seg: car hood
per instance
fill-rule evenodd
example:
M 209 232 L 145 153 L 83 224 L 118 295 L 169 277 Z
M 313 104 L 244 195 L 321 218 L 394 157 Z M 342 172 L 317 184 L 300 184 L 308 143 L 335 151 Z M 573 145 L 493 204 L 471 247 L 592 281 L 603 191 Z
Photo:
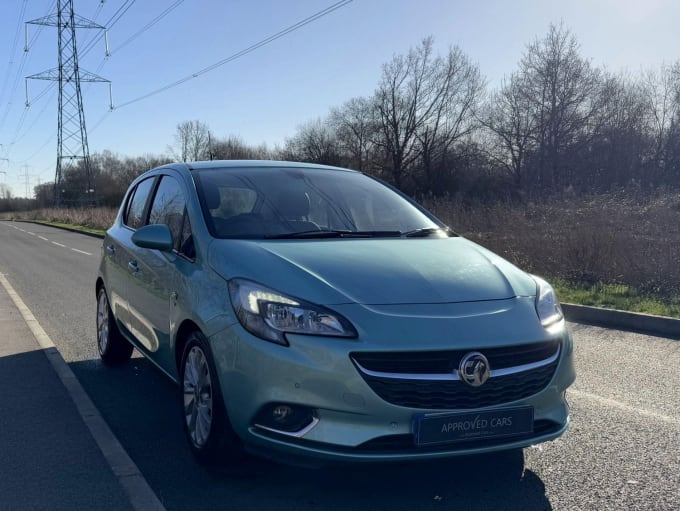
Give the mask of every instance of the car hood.
M 344 239 L 310 240 L 216 240 L 209 246 L 209 264 L 227 280 L 236 277 L 250 279 L 287 294 L 320 304 L 358 303 L 367 305 L 452 303 L 506 299 L 517 296 L 533 296 L 536 292 L 536 285 L 531 277 L 491 252 L 463 238 L 458 237 L 441 239 Z

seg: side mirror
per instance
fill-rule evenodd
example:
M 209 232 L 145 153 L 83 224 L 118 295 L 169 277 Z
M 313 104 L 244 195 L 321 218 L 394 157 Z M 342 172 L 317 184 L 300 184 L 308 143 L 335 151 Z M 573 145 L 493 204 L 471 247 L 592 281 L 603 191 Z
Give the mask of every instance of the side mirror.
M 155 224 L 145 226 L 137 230 L 132 236 L 132 242 L 139 247 L 143 248 L 152 249 L 163 251 L 171 251 L 173 248 L 173 243 L 172 234 L 168 226 L 164 224 Z

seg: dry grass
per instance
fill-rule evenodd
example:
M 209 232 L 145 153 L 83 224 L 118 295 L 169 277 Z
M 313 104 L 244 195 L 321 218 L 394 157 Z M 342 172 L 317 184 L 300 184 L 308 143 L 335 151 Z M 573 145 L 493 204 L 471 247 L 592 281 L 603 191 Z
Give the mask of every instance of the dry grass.
M 680 302 L 680 193 L 668 192 L 644 196 L 624 192 L 583 198 L 568 197 L 543 203 L 511 204 L 498 204 L 490 206 L 465 206 L 454 200 L 424 200 L 427 207 L 459 233 L 501 255 L 525 270 L 579 286 L 608 285 L 623 285 L 632 287 L 639 293 L 675 303 Z M 111 208 L 89 209 L 53 209 L 11 214 L 14 219 L 40 220 L 84 226 L 105 231 L 112 223 L 117 211 Z
M 433 201 L 425 205 L 461 234 L 501 255 L 526 270 L 534 273 L 563 279 L 568 282 L 583 284 L 622 284 L 634 287 L 640 292 L 668 300 L 678 300 L 680 293 L 680 194 L 668 192 L 654 196 L 636 197 L 629 193 L 619 193 L 583 198 L 565 198 L 541 204 L 479 206 L 473 208 L 461 206 L 452 201 Z
M 15 220 L 40 221 L 46 221 L 61 224 L 66 224 L 86 227 L 92 229 L 104 231 L 112 225 L 118 210 L 115 208 L 84 208 L 82 209 L 70 208 L 64 209 L 45 209 L 23 212 L 3 213 L 0 217 L 4 219 Z

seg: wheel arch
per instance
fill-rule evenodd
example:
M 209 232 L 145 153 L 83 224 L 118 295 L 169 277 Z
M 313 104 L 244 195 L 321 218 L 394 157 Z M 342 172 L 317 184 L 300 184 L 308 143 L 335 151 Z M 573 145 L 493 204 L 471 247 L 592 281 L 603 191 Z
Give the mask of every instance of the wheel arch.
M 103 279 L 101 276 L 98 276 L 95 287 L 95 293 L 98 294 L 100 289 L 105 287 Z
M 174 353 L 175 361 L 175 365 L 177 370 L 177 374 L 180 374 L 180 366 L 183 353 L 190 334 L 195 331 L 202 332 L 199 326 L 191 320 L 185 319 L 180 325 L 177 330 Z

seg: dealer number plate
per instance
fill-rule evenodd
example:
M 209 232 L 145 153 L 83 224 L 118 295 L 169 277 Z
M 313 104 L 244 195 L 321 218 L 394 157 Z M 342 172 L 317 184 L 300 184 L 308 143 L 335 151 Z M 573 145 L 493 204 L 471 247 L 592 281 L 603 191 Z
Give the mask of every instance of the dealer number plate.
M 516 407 L 485 411 L 445 414 L 419 414 L 414 419 L 415 444 L 421 446 L 512 436 L 525 434 L 533 432 L 533 407 Z

